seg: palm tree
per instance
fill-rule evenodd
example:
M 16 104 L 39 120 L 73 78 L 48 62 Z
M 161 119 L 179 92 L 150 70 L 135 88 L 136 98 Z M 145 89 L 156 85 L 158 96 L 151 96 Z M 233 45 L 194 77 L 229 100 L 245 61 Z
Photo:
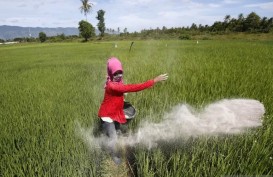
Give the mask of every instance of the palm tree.
M 89 3 L 89 0 L 81 0 L 82 4 L 82 6 L 80 8 L 82 14 L 83 12 L 86 17 L 86 22 L 87 20 L 87 14 L 90 13 L 93 5 L 90 1 Z

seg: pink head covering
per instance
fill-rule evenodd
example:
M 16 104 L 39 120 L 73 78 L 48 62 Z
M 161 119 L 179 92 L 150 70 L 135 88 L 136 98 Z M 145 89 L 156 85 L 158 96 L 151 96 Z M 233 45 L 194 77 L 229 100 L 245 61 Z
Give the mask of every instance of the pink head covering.
M 123 73 L 122 65 L 120 61 L 116 58 L 114 57 L 110 57 L 112 58 L 108 59 L 107 66 L 107 72 L 108 76 L 107 77 L 107 81 L 111 80 L 112 82 L 113 78 L 113 74 L 117 71 L 122 71 Z

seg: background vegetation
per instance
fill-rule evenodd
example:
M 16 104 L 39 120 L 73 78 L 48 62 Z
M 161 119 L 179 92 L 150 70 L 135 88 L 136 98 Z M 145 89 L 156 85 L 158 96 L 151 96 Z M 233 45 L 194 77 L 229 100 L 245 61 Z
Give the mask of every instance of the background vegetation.
M 193 40 L 202 40 L 221 39 L 226 38 L 246 39 L 245 35 L 249 35 L 257 39 L 261 39 L 260 36 L 269 36 L 272 40 L 273 32 L 273 17 L 260 17 L 257 13 L 253 12 L 245 16 L 239 13 L 238 18 L 233 18 L 229 15 L 224 16 L 222 21 L 218 21 L 214 22 L 211 26 L 205 25 L 200 24 L 198 25 L 194 23 L 190 26 L 184 27 L 178 27 L 168 28 L 164 26 L 162 28 L 158 27 L 155 29 L 144 29 L 139 32 L 128 32 L 127 28 L 122 29 L 118 28 L 119 29 L 106 28 L 107 24 L 104 23 L 104 14 L 108 12 L 104 12 L 102 9 L 97 12 L 97 18 L 99 21 L 97 25 L 100 33 L 99 36 L 95 34 L 93 25 L 88 22 L 83 20 L 79 24 L 80 35 L 66 36 L 63 34 L 59 34 L 56 36 L 52 36 L 47 38 L 47 42 L 76 41 L 81 41 L 83 37 L 85 42 L 90 38 L 90 40 L 133 40 L 156 39 L 163 39 L 167 40 L 170 39 Z M 81 8 L 81 12 L 84 12 L 85 17 L 90 11 L 93 5 L 87 0 L 82 0 L 83 4 Z M 40 39 L 26 37 L 24 38 L 15 38 L 14 41 L 25 42 L 36 42 Z M 83 24 L 84 23 L 85 28 L 83 28 Z M 88 28 L 85 26 L 91 26 L 92 26 Z

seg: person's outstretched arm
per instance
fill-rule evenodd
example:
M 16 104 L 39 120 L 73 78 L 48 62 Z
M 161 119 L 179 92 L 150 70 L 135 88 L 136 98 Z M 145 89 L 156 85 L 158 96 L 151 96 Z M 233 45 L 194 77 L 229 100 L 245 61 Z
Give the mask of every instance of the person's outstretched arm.
M 143 83 L 137 84 L 129 84 L 125 85 L 121 84 L 109 83 L 110 85 L 110 90 L 117 92 L 123 93 L 132 92 L 137 92 L 151 87 L 156 83 L 167 80 L 168 79 L 168 75 L 166 74 L 162 74 L 158 76 L 151 80 L 149 80 Z

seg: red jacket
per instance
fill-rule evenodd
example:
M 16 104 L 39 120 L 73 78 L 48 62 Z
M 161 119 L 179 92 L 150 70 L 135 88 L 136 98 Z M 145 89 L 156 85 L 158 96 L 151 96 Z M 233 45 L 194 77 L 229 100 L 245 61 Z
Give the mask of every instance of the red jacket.
M 120 82 L 121 83 L 116 82 L 108 81 L 105 88 L 105 92 L 104 99 L 100 107 L 98 114 L 99 117 L 110 117 L 111 119 L 120 123 L 125 123 L 126 119 L 123 111 L 124 99 L 124 95 L 122 94 L 129 92 L 137 92 L 153 86 L 154 84 L 154 80 L 150 80 L 140 84 L 132 84 L 124 85 L 124 84 Z

